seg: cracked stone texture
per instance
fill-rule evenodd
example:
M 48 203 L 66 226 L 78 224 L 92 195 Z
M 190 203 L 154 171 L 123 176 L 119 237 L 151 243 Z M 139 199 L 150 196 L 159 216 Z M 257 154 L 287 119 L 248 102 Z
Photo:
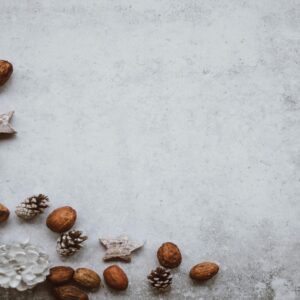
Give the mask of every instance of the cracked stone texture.
M 64 0 L 1 0 L 0 20 L 1 36 L 0 58 L 13 62 L 15 71 L 10 81 L 0 91 L 0 112 L 16 111 L 13 124 L 18 131 L 16 138 L 0 139 L 0 200 L 12 210 L 26 197 L 35 193 L 44 193 L 50 197 L 52 208 L 71 204 L 78 212 L 77 228 L 87 231 L 89 237 L 85 251 L 63 263 L 55 251 L 56 236 L 44 226 L 46 215 L 25 224 L 12 215 L 9 222 L 1 227 L 0 243 L 29 240 L 47 248 L 54 265 L 66 264 L 75 267 L 91 267 L 100 273 L 110 264 L 101 262 L 105 250 L 99 246 L 98 237 L 127 234 L 134 240 L 147 241 L 144 249 L 135 254 L 130 264 L 122 264 L 130 279 L 130 288 L 124 293 L 112 293 L 106 287 L 90 295 L 90 299 L 198 299 L 227 300 L 231 299 L 290 300 L 300 298 L 300 218 L 299 196 L 300 192 L 300 84 L 300 2 L 296 0 L 196 0 L 88 0 L 84 1 Z M 147 273 L 157 265 L 156 250 L 165 241 L 174 241 L 182 249 L 183 263 L 174 273 L 174 284 L 170 293 L 160 296 L 150 290 L 146 281 Z M 216 278 L 201 285 L 191 282 L 187 275 L 191 266 L 205 260 L 218 262 L 222 268 Z M 0 290 L 0 300 L 51 300 L 48 286 L 42 286 L 23 294 Z

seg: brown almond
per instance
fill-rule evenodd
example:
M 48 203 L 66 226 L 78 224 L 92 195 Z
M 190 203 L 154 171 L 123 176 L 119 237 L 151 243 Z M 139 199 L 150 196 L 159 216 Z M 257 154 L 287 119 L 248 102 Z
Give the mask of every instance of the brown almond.
M 190 277 L 195 280 L 200 281 L 204 281 L 210 279 L 217 274 L 219 270 L 219 266 L 216 264 L 212 262 L 203 262 L 194 266 L 190 271 Z
M 50 269 L 50 273 L 47 277 L 47 280 L 51 282 L 52 284 L 57 285 L 65 284 L 71 280 L 73 278 L 74 272 L 73 268 L 64 266 L 58 266 Z
M 51 213 L 49 215 L 47 219 L 46 223 L 49 229 L 55 232 L 60 233 L 67 231 L 72 228 L 75 222 L 77 217 L 77 213 L 76 212 L 72 207 L 66 206 L 65 207 L 61 207 L 56 209 Z
M 128 286 L 128 279 L 126 274 L 120 267 L 116 265 L 113 265 L 105 269 L 103 273 L 106 284 L 111 288 L 117 290 L 121 291 L 122 290 L 126 290 Z
M 91 290 L 92 290 L 96 289 L 100 287 L 101 281 L 100 276 L 94 271 L 90 269 L 86 268 L 80 268 L 76 270 L 74 274 L 73 279 L 75 282 L 84 288 Z
M 4 85 L 9 79 L 11 75 L 13 72 L 13 67 L 11 63 L 7 61 L 3 60 L 0 60 L 0 86 Z
M 160 264 L 165 267 L 168 268 L 174 268 L 178 267 L 181 263 L 182 259 L 181 253 L 179 249 L 176 244 L 169 242 L 165 242 L 167 243 L 162 244 L 160 248 L 158 249 L 157 254 L 158 259 Z
M 0 204 L 0 223 L 3 222 L 7 221 L 8 217 L 9 219 L 10 212 L 4 205 Z
M 78 288 L 74 286 L 70 285 L 64 285 L 66 286 L 56 287 L 54 290 L 54 291 L 56 295 L 59 300 L 89 300 L 89 298 L 87 294 L 85 292 Z

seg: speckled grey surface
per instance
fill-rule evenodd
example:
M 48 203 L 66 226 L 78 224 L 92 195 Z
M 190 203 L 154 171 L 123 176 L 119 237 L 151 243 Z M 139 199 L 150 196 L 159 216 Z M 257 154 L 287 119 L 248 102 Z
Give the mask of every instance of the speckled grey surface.
M 14 139 L 0 139 L 0 200 L 12 210 L 19 201 L 32 194 L 42 192 L 50 196 L 52 208 L 67 204 L 78 210 L 77 227 L 86 231 L 90 237 L 85 250 L 68 261 L 68 265 L 92 267 L 101 273 L 107 264 L 101 261 L 104 251 L 98 244 L 98 237 L 127 233 L 134 239 L 147 241 L 144 249 L 135 255 L 131 264 L 122 264 L 131 281 L 127 293 L 114 294 L 104 287 L 89 299 L 236 299 L 291 300 L 300 298 L 300 209 L 299 200 L 300 68 L 300 2 L 296 0 L 233 0 L 229 1 L 199 0 L 144 0 L 26 1 L 0 0 L 0 57 L 14 62 L 15 71 L 12 79 L 0 92 L 0 112 L 16 111 L 13 124 L 19 132 Z M 155 253 L 161 243 L 169 240 L 179 244 L 183 255 L 183 263 L 174 273 L 174 284 L 171 293 L 161 296 L 153 295 L 144 277 L 157 263 Z M 2 242 L 27 240 L 44 245 L 51 256 L 54 265 L 62 263 L 55 251 L 55 235 L 44 226 L 46 215 L 27 225 L 12 217 L 8 224 L 0 227 Z M 219 275 L 207 284 L 195 285 L 186 274 L 191 266 L 203 260 L 217 261 L 221 267 Z M 17 295 L 0 290 L 0 300 L 51 299 L 46 288 L 41 287 L 27 294 Z

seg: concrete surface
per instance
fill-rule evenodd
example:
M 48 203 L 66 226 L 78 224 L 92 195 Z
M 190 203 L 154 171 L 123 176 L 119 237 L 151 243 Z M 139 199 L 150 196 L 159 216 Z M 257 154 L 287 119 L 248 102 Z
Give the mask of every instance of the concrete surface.
M 16 111 L 13 124 L 19 132 L 14 139 L 0 139 L 0 198 L 11 210 L 27 196 L 41 192 L 50 196 L 52 208 L 68 204 L 77 209 L 79 218 L 76 227 L 85 230 L 89 236 L 85 251 L 64 263 L 74 266 L 92 267 L 101 273 L 108 264 L 101 261 L 104 250 L 98 243 L 98 237 L 127 233 L 134 239 L 147 241 L 145 248 L 134 256 L 131 264 L 122 264 L 130 279 L 130 286 L 127 292 L 119 294 L 111 293 L 106 287 L 91 295 L 89 299 L 240 299 L 287 300 L 300 298 L 300 229 L 299 180 L 300 86 L 300 2 L 296 0 L 251 0 L 246 1 L 186 0 L 103 0 L 69 1 L 0 0 L 0 57 L 14 63 L 15 71 L 12 79 L 0 92 L 0 112 Z M 170 293 L 162 296 L 153 294 L 146 281 L 147 273 L 157 265 L 156 250 L 161 243 L 169 240 L 178 244 L 182 251 L 183 263 L 174 273 L 174 284 Z M 33 222 L 23 223 L 12 216 L 8 224 L 1 227 L 0 242 L 22 241 L 29 238 L 31 242 L 43 245 L 51 256 L 54 265 L 63 264 L 55 251 L 56 236 L 44 226 L 46 215 Z M 201 285 L 192 284 L 187 275 L 191 266 L 204 260 L 218 261 L 222 269 L 214 280 Z M 19 295 L 1 290 L 0 299 L 51 299 L 45 286 L 31 292 Z

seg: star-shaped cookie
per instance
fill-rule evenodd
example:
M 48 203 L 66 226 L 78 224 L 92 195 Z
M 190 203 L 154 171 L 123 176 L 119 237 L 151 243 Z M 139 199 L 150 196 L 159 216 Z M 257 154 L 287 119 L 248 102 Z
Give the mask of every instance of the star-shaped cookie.
M 142 247 L 143 247 L 143 243 L 136 242 L 130 241 L 129 240 L 127 236 L 123 235 L 115 239 L 109 239 L 103 238 L 99 239 L 101 244 L 106 248 L 106 252 L 104 257 L 103 258 L 104 261 L 117 260 L 121 260 L 126 262 L 130 262 L 131 260 L 131 253 Z
M 14 113 L 14 111 L 12 111 L 6 114 L 0 114 L 0 134 L 12 134 L 16 133 L 15 129 L 11 126 L 10 122 Z

